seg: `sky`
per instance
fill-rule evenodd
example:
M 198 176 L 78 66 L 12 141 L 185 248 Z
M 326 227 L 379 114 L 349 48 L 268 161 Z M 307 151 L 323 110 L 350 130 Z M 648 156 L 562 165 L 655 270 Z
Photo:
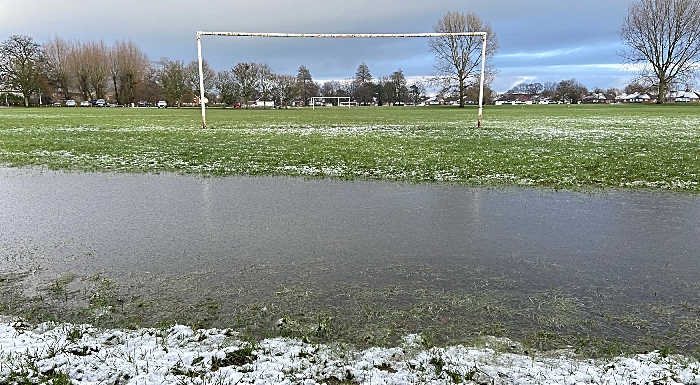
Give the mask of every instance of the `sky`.
M 625 69 L 619 53 L 625 48 L 620 42 L 619 29 L 632 0 L 479 0 L 351 0 L 279 0 L 257 1 L 225 0 L 189 1 L 175 0 L 123 0 L 116 2 L 89 2 L 73 0 L 0 0 L 0 41 L 17 34 L 26 35 L 41 43 L 54 36 L 73 41 L 103 41 L 109 46 L 120 40 L 133 40 L 153 61 L 164 57 L 188 62 L 197 58 L 196 31 L 307 33 L 411 33 L 432 32 L 436 23 L 448 12 L 474 13 L 491 24 L 498 37 L 499 51 L 493 62 L 499 73 L 493 84 L 495 91 L 503 92 L 522 82 L 554 82 L 574 78 L 590 89 L 616 87 L 622 89 L 635 73 Z M 267 62 L 276 73 L 295 74 L 301 65 L 308 67 L 315 81 L 350 79 L 362 62 L 366 63 L 374 77 L 387 76 L 399 69 L 409 78 L 434 74 L 434 60 L 425 38 L 366 39 L 302 39 L 204 36 L 202 40 L 203 55 L 215 70 L 228 70 L 240 62 Z

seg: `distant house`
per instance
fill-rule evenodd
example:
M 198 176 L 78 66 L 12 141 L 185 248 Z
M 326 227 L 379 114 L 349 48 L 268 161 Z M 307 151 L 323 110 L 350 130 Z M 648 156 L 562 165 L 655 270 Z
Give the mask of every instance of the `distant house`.
M 582 99 L 582 104 L 609 104 L 613 103 L 617 100 L 614 95 L 602 93 L 590 93 Z
M 631 94 L 624 94 L 616 97 L 616 101 L 620 103 L 655 103 L 658 99 L 657 95 L 653 95 L 646 93 L 642 93 L 636 92 Z
M 700 96 L 696 92 L 690 91 L 674 91 L 669 94 L 668 101 L 678 102 L 679 103 L 683 103 L 700 102 Z
M 495 105 L 513 105 L 526 104 L 528 105 L 533 104 L 533 100 L 532 95 L 526 94 L 507 94 L 502 96 L 495 101 Z

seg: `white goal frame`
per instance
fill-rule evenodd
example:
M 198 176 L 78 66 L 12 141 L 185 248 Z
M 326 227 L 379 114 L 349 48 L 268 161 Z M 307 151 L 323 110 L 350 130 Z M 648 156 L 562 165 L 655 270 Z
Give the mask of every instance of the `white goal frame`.
M 302 33 L 259 33 L 237 32 L 209 32 L 197 31 L 196 35 L 198 50 L 199 77 L 200 87 L 200 100 L 202 115 L 202 128 L 206 128 L 206 108 L 205 106 L 208 101 L 204 95 L 204 87 L 203 66 L 201 40 L 201 36 L 260 37 L 297 38 L 412 38 L 423 38 L 449 36 L 482 36 L 481 66 L 480 86 L 478 116 L 477 127 L 481 127 L 482 122 L 485 69 L 487 34 L 486 32 L 466 32 L 444 33 L 414 33 L 392 34 L 320 34 L 314 33 L 310 34 Z
M 315 109 L 315 101 L 318 100 L 332 99 L 337 100 L 338 106 L 339 107 L 343 106 L 341 100 L 347 100 L 347 107 L 351 107 L 350 103 L 351 99 L 351 97 L 347 96 L 334 96 L 330 97 L 320 96 L 313 96 L 315 97 L 311 97 L 311 100 L 312 110 Z

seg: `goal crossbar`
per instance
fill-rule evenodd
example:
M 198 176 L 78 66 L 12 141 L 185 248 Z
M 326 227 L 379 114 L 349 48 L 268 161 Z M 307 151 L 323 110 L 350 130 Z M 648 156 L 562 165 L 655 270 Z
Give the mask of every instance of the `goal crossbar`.
M 452 36 L 456 37 L 463 36 L 480 36 L 482 40 L 481 65 L 479 103 L 477 127 L 481 127 L 483 108 L 483 98 L 485 75 L 486 48 L 487 32 L 463 32 L 441 33 L 404 33 L 386 34 L 360 33 L 356 34 L 338 33 L 261 33 L 239 32 L 211 32 L 197 31 L 196 35 L 198 50 L 199 77 L 200 87 L 200 102 L 202 113 L 202 127 L 206 129 L 206 117 L 205 106 L 208 101 L 204 95 L 204 83 L 201 41 L 201 36 L 220 36 L 243 37 L 263 37 L 286 38 L 422 38 Z

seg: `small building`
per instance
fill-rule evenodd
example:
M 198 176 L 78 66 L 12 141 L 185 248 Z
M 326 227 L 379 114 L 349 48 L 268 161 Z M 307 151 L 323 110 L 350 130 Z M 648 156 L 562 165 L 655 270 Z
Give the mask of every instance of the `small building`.
M 700 102 L 700 96 L 696 92 L 685 90 L 687 91 L 675 91 L 671 92 L 667 100 L 672 101 L 678 103 L 689 103 Z
M 644 93 L 635 92 L 631 94 L 624 94 L 615 98 L 616 102 L 623 103 L 655 103 L 659 98 L 655 95 Z
M 526 94 L 517 94 L 513 93 L 511 94 L 507 94 L 502 96 L 495 101 L 495 105 L 529 105 L 533 104 L 533 100 L 532 95 Z
M 616 102 L 616 98 L 614 95 L 602 93 L 590 93 L 582 99 L 582 104 L 610 104 Z

